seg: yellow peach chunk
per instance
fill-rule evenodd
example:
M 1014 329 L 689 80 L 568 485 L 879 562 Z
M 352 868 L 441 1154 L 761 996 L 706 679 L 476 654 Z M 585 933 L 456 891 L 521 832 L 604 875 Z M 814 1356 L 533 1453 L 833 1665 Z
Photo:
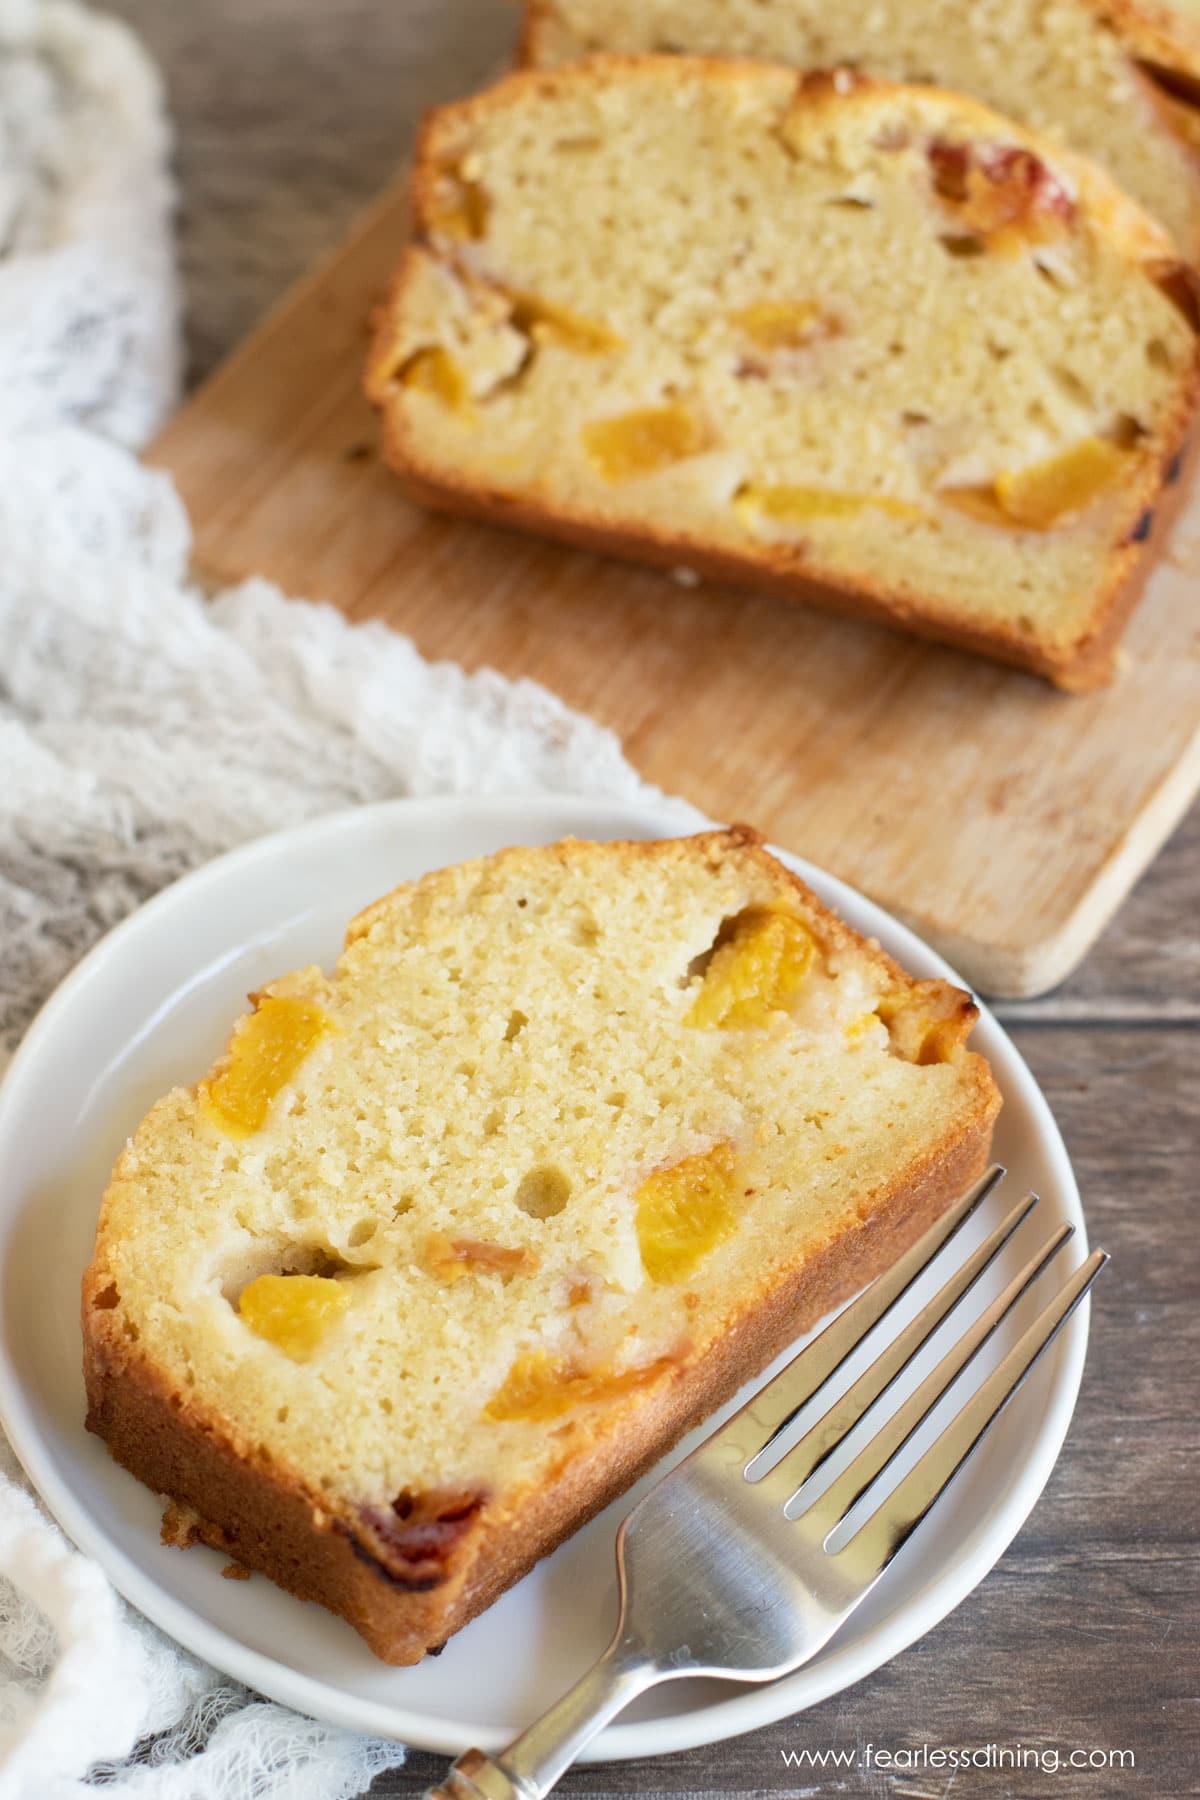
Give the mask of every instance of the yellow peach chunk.
M 1048 459 L 996 477 L 996 499 L 1010 519 L 1030 529 L 1047 531 L 1075 516 L 1124 480 L 1132 464 L 1132 453 L 1102 438 L 1089 438 Z
M 328 1277 L 295 1274 L 289 1275 L 264 1274 L 249 1283 L 239 1298 L 239 1315 L 253 1333 L 277 1346 L 292 1360 L 303 1361 L 316 1350 L 331 1326 L 348 1308 L 351 1296 L 347 1284 Z
M 597 1402 L 606 1402 L 645 1387 L 675 1365 L 674 1358 L 664 1357 L 642 1366 L 618 1372 L 602 1366 L 588 1370 L 540 1351 L 516 1358 L 503 1383 L 484 1408 L 484 1418 L 496 1421 L 545 1421 L 559 1417 L 576 1407 Z
M 876 1013 L 888 1032 L 893 1053 L 907 1061 L 922 1065 L 953 1061 L 959 1052 L 966 1030 L 962 1010 L 951 993 L 944 993 L 933 984 L 925 984 L 924 991 L 885 994 L 877 1004 Z
M 794 301 L 763 301 L 731 312 L 730 319 L 735 328 L 758 347 L 770 351 L 783 351 L 801 348 L 819 339 L 835 335 L 838 323 L 816 303 L 809 300 Z
M 785 1010 L 799 991 L 813 961 L 816 948 L 806 925 L 792 913 L 764 908 L 751 908 L 738 915 L 724 940 L 718 942 L 685 1023 L 700 1028 L 744 1028 L 764 1025 L 774 1013 Z
M 860 494 L 795 484 L 749 486 L 740 489 L 734 501 L 738 511 L 751 522 L 761 519 L 780 525 L 801 525 L 818 520 L 855 518 L 870 508 L 904 520 L 920 521 L 927 516 L 921 507 L 886 494 Z
M 228 1135 L 240 1137 L 259 1131 L 265 1122 L 271 1102 L 293 1077 L 318 1042 L 338 1029 L 327 1013 L 315 1003 L 297 998 L 266 995 L 258 1001 L 255 1011 L 238 1026 L 223 1065 L 199 1087 L 204 1112 Z
M 452 241 L 479 241 L 485 236 L 492 206 L 488 194 L 479 183 L 466 177 L 459 171 L 451 170 L 445 177 L 443 195 L 429 216 L 429 227 L 432 232 Z
M 684 406 L 672 405 L 636 410 L 589 423 L 582 431 L 584 450 L 602 475 L 609 481 L 623 481 L 652 473 L 711 448 L 711 437 L 701 421 Z
M 1000 473 L 992 485 L 943 490 L 939 498 L 963 513 L 989 524 L 1034 531 L 1048 531 L 1071 522 L 1105 494 L 1124 482 L 1134 462 L 1134 453 L 1106 439 L 1089 438 L 1052 457 L 1017 470 Z
M 587 318 L 564 307 L 531 294 L 517 293 L 513 295 L 512 318 L 514 324 L 540 345 L 550 345 L 586 355 L 606 354 L 622 348 L 622 340 L 605 324 Z
M 440 347 L 429 347 L 416 352 L 401 365 L 396 377 L 403 386 L 426 394 L 440 402 L 452 411 L 464 411 L 468 398 L 467 383 L 461 367 L 447 351 Z
M 738 1222 L 740 1193 L 733 1146 L 721 1141 L 707 1150 L 650 1173 L 639 1186 L 636 1197 L 637 1236 L 643 1265 L 652 1282 L 675 1283 L 687 1278 L 704 1258 L 733 1232 Z

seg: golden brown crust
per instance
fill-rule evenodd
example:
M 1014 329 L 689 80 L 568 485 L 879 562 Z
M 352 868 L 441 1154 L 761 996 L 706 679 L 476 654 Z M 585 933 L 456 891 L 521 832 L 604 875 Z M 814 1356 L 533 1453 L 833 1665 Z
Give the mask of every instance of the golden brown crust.
M 1109 684 L 1114 675 L 1120 642 L 1158 561 L 1167 549 L 1175 523 L 1193 489 L 1200 460 L 1200 436 L 1194 432 L 1189 437 L 1185 428 L 1184 439 L 1174 453 L 1165 459 L 1163 473 L 1151 505 L 1147 506 L 1135 529 L 1141 532 L 1142 520 L 1149 520 L 1140 543 L 1141 556 L 1132 558 L 1127 576 L 1109 595 L 1107 609 L 1097 620 L 1094 632 L 1081 644 L 1078 655 L 1068 667 L 1049 676 L 1057 686 L 1072 694 L 1093 691 Z
M 520 0 L 520 20 L 514 56 L 514 66 L 518 68 L 540 67 L 547 58 L 541 46 L 549 29 L 547 10 L 542 0 Z
M 604 1413 L 585 1451 L 565 1457 L 554 1478 L 537 1489 L 506 1497 L 504 1506 L 484 1504 L 457 1543 L 437 1586 L 415 1588 L 362 1521 L 329 1514 L 295 1471 L 267 1462 L 228 1425 L 191 1399 L 173 1392 L 113 1324 L 113 1309 L 96 1308 L 93 1271 L 84 1279 L 83 1312 L 88 1428 L 104 1438 L 114 1458 L 150 1487 L 195 1510 L 195 1534 L 226 1556 L 344 1617 L 387 1663 L 411 1664 L 446 1640 L 655 1463 L 685 1432 L 722 1404 L 800 1334 L 893 1263 L 987 1165 L 998 1097 L 979 1058 L 982 1077 L 975 1119 L 905 1184 L 739 1316 L 707 1355 Z
M 753 585 L 799 603 L 887 625 L 1029 671 L 1072 693 L 1103 687 L 1112 679 L 1117 646 L 1179 506 L 1180 486 L 1173 478 L 1200 398 L 1200 359 L 1181 382 L 1175 406 L 1145 450 L 1138 475 L 1109 506 L 1110 539 L 1105 580 L 1091 597 L 1086 622 L 1072 637 L 1057 639 L 1010 620 L 984 621 L 944 601 L 897 591 L 883 575 L 853 577 L 823 565 L 809 543 L 719 546 L 687 531 L 658 529 L 646 521 L 617 526 L 600 514 L 535 491 L 507 491 L 430 460 L 394 394 L 394 336 L 421 258 L 429 254 L 422 240 L 433 219 L 438 172 L 468 138 L 475 124 L 517 87 L 551 92 L 573 78 L 570 67 L 518 71 L 484 94 L 435 111 L 423 123 L 411 182 L 417 242 L 407 248 L 379 314 L 363 385 L 381 417 L 383 455 L 411 497 L 422 506 L 521 530 L 641 563 L 688 570 L 711 580 Z M 1195 279 L 1186 265 L 1176 260 L 1169 238 L 1094 165 L 1055 145 L 1051 152 L 1119 250 L 1171 292 Z M 605 55 L 588 62 L 596 78 L 670 67 L 732 80 L 762 71 L 762 65 L 731 59 Z M 901 86 L 840 71 L 799 77 L 793 102 L 808 109 L 904 91 Z M 953 95 L 959 115 L 982 131 L 995 127 L 999 116 L 978 102 Z M 1036 135 L 1013 126 L 1015 140 L 1041 147 Z

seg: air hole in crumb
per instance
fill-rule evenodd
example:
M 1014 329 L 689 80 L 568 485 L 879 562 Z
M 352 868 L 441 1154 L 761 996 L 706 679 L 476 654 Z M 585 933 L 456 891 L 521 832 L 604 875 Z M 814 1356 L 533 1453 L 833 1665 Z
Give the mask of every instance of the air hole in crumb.
M 1147 430 L 1135 416 L 1126 412 L 1120 412 L 1116 416 L 1112 424 L 1103 435 L 1122 449 L 1134 449 L 1148 434 Z
M 362 1218 L 355 1223 L 348 1234 L 347 1242 L 349 1247 L 357 1248 L 367 1243 L 375 1235 L 377 1228 L 377 1221 L 372 1218 Z
M 618 1110 L 624 1108 L 627 1103 L 627 1095 L 624 1091 L 617 1090 L 606 1096 L 606 1104 Z
M 406 1489 L 402 1489 L 392 1502 L 392 1509 L 401 1520 L 407 1520 L 414 1510 L 415 1500 L 411 1492 Z
M 1085 383 L 1068 366 L 1061 364 L 1051 364 L 1050 373 L 1063 394 L 1075 404 L 1089 408 L 1094 404 L 1094 396 Z
M 328 1279 L 351 1275 L 358 1276 L 371 1271 L 361 1263 L 349 1263 L 326 1245 L 303 1244 L 281 1245 L 262 1243 L 254 1254 L 239 1256 L 219 1284 L 224 1298 L 236 1309 L 244 1289 L 261 1275 L 314 1275 Z
M 456 1073 L 468 1079 L 472 1078 L 478 1071 L 478 1062 L 471 1060 L 466 1060 L 457 1066 Z
M 496 1135 L 502 1128 L 504 1117 L 502 1110 L 498 1108 L 493 1108 L 486 1115 L 483 1122 L 483 1131 L 486 1136 Z
M 1148 341 L 1145 351 L 1147 362 L 1153 367 L 1162 371 L 1170 371 L 1173 367 L 1173 360 L 1167 345 L 1162 339 L 1155 337 Z
M 284 1405 L 279 1407 L 276 1414 L 277 1422 L 281 1423 L 286 1423 L 290 1415 L 290 1410 L 288 1406 Z
M 517 899 L 516 904 L 518 908 L 523 909 L 527 907 L 528 901 L 526 897 L 522 896 Z
M 514 1009 L 510 1015 L 504 1034 L 504 1041 L 509 1042 L 513 1041 L 527 1025 L 529 1021 L 527 1015 L 518 1009 Z
M 136 1342 L 140 1337 L 140 1331 L 136 1324 L 126 1318 L 123 1322 L 123 1332 L 127 1339 Z
M 111 1282 L 94 1297 L 93 1306 L 95 1310 L 111 1310 L 117 1307 L 119 1303 L 119 1293 L 115 1283 Z
M 391 1416 L 394 1410 L 393 1403 L 390 1398 L 383 1396 L 379 1402 L 379 1410 L 386 1415 Z
M 937 240 L 945 253 L 954 259 L 963 260 L 977 258 L 985 254 L 986 247 L 982 238 L 974 234 L 941 234 Z
M 696 979 L 705 975 L 716 951 L 724 946 L 734 935 L 743 913 L 739 912 L 724 916 L 711 943 L 707 948 L 691 959 L 679 983 L 680 987 L 687 988 Z
M 571 1195 L 571 1183 L 561 1170 L 549 1165 L 543 1165 L 528 1171 L 518 1185 L 514 1198 L 518 1208 L 531 1217 L 545 1219 L 555 1216 L 565 1208 Z
M 393 1202 L 393 1216 L 398 1219 L 408 1213 L 415 1203 L 415 1196 L 410 1192 L 405 1192 L 395 1198 Z

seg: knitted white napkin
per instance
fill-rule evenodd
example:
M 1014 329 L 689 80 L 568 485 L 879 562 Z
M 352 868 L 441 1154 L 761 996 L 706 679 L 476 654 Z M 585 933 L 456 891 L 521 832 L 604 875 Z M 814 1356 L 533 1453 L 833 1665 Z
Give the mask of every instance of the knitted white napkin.
M 250 582 L 205 601 L 187 582 L 188 524 L 169 480 L 141 469 L 128 452 L 163 416 L 175 396 L 177 327 L 161 95 L 156 77 L 132 37 L 67 0 L 0 0 L 0 381 L 0 1056 L 11 1048 L 49 990 L 99 935 L 164 884 L 231 844 L 346 804 L 417 792 L 563 791 L 633 797 L 647 793 L 611 736 L 532 684 L 425 663 L 409 642 L 373 625 L 352 630 L 333 610 L 291 602 L 263 581 Z M 161 1800 L 347 1800 L 404 1757 L 402 1748 L 316 1724 L 255 1696 L 184 1654 L 119 1600 L 98 1568 L 71 1548 L 37 1503 L 0 1436 L 0 1793 L 8 1800 L 59 1800 L 92 1792 Z

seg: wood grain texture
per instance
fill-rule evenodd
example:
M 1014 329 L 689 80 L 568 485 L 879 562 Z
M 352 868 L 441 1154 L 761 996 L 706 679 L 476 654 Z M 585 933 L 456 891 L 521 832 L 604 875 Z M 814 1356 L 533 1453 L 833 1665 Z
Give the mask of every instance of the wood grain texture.
M 711 1748 L 653 1762 L 582 1769 L 563 1788 L 578 1800 L 631 1796 L 811 1795 L 849 1800 L 1178 1800 L 1200 1794 L 1200 1604 L 1196 1592 L 1200 1442 L 1195 1394 L 1200 1283 L 1192 1168 L 1200 1125 L 1200 938 L 1196 902 L 1200 857 L 1200 812 L 1194 810 L 1075 973 L 1053 997 L 1003 1008 L 1061 1123 L 1079 1175 L 1093 1235 L 1115 1258 L 1096 1295 L 1089 1362 L 1075 1424 L 1048 1488 L 1026 1527 L 988 1580 L 939 1628 L 866 1682 L 793 1721 Z M 203 375 L 283 289 L 335 242 L 400 162 L 422 105 L 468 87 L 493 65 L 513 29 L 505 0 L 253 0 L 207 0 L 203 8 L 145 0 L 116 0 L 111 8 L 138 25 L 164 63 L 179 131 L 190 368 Z M 801 1775 L 784 1769 L 782 1749 L 922 1742 L 1134 1747 L 1139 1765 L 1133 1774 L 925 1776 Z M 372 1800 L 420 1793 L 442 1761 L 414 1755 L 406 1769 L 376 1782 Z
M 330 600 L 353 618 L 377 617 L 410 635 L 425 655 L 535 678 L 613 729 L 644 774 L 720 819 L 744 818 L 851 882 L 921 931 L 983 992 L 1021 997 L 1046 992 L 1077 964 L 1200 786 L 1200 641 L 1192 600 L 1200 574 L 1200 499 L 1180 524 L 1130 629 L 1118 683 L 1103 693 L 1067 698 L 1036 679 L 875 627 L 827 617 L 779 598 L 715 585 L 681 586 L 664 575 L 416 508 L 377 457 L 375 425 L 360 392 L 366 320 L 392 269 L 407 228 L 403 180 L 387 191 L 335 257 L 299 286 L 166 428 L 150 455 L 174 474 L 192 514 L 198 568 L 215 583 L 263 572 L 290 591 Z

